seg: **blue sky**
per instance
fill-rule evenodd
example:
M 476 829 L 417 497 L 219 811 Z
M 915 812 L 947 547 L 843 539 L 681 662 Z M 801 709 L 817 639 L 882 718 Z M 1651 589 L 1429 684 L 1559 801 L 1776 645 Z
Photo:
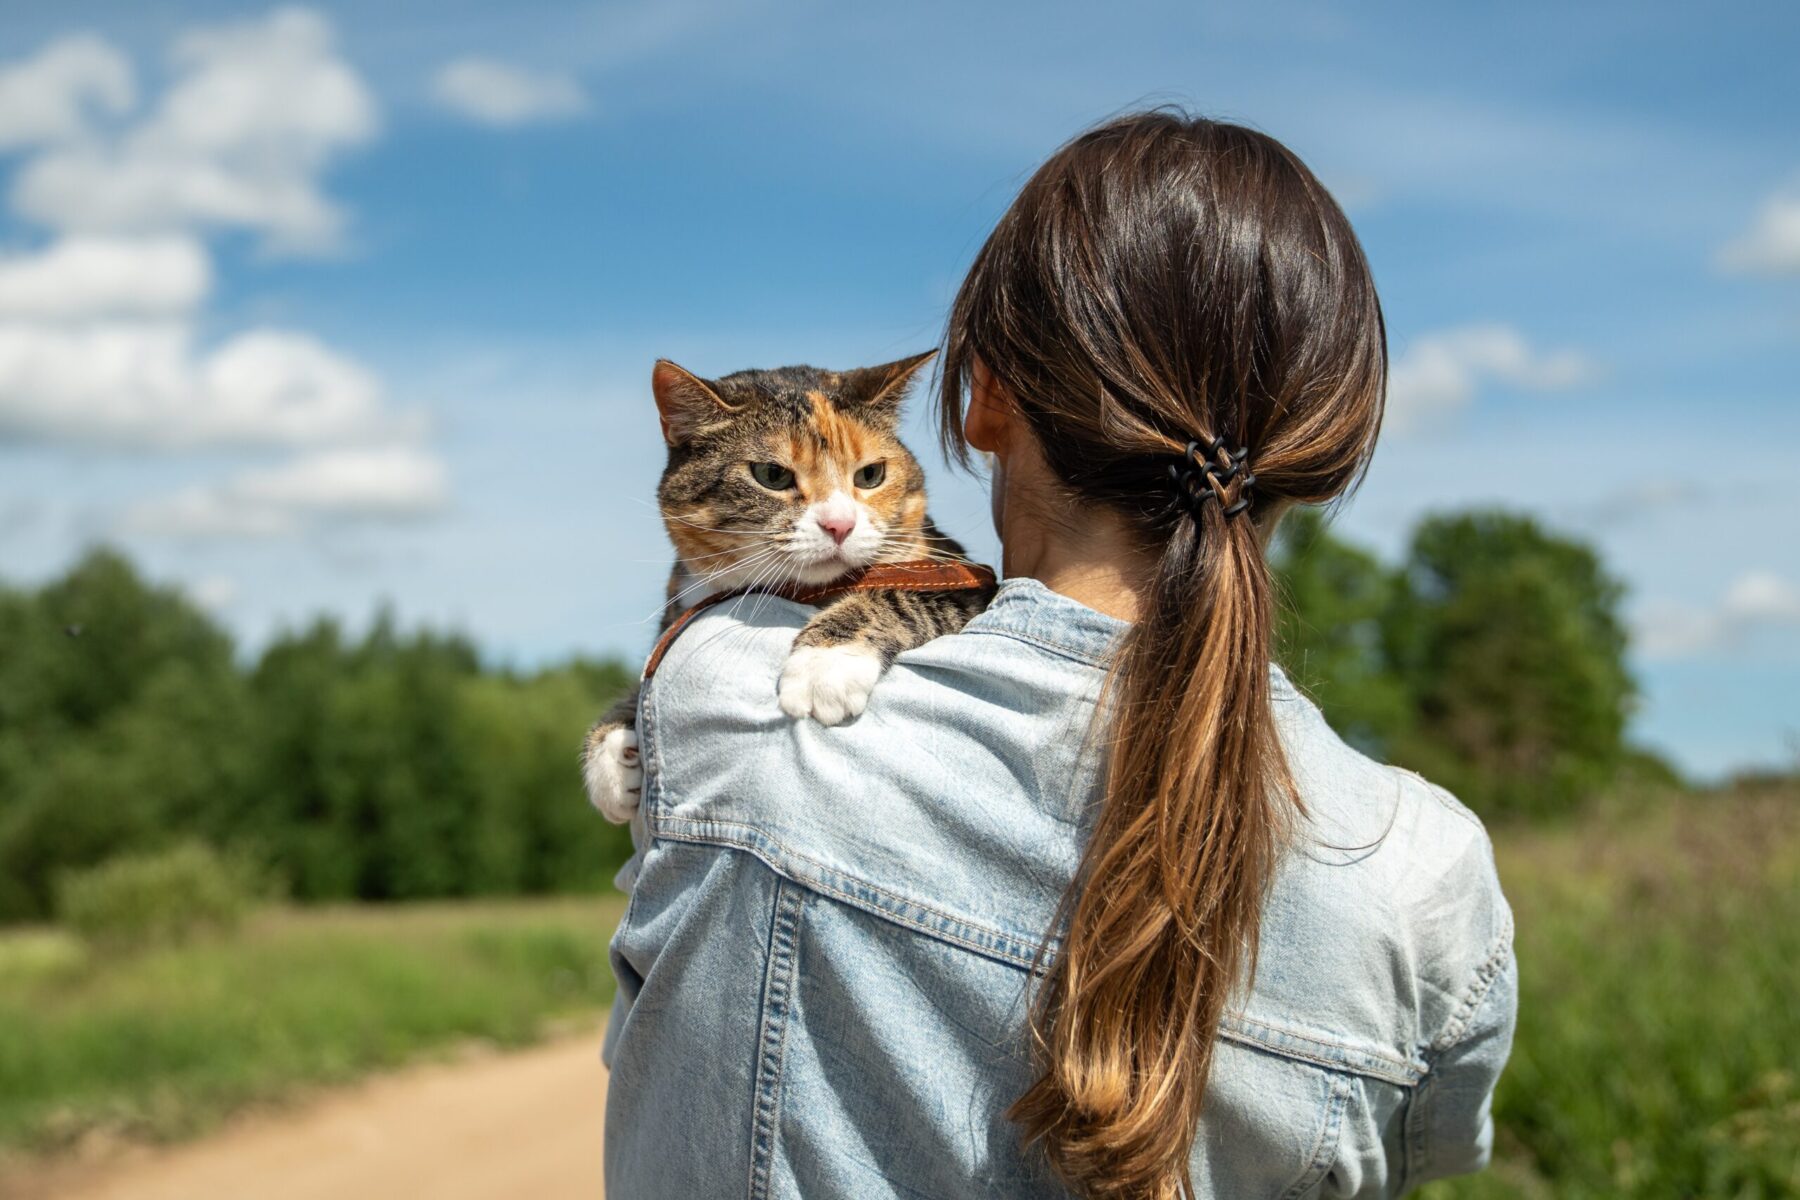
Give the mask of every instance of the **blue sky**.
M 1263 128 L 1299 150 L 1345 203 L 1374 260 L 1396 367 L 1389 425 L 1368 484 L 1340 518 L 1340 532 L 1393 556 L 1422 512 L 1466 504 L 1505 503 L 1595 541 L 1629 586 L 1635 667 L 1646 691 L 1634 734 L 1698 773 L 1793 760 L 1800 731 L 1800 537 L 1795 536 L 1800 348 L 1800 10 L 1791 5 L 1525 4 L 1024 5 L 464 4 L 441 2 L 272 8 L 244 4 L 0 5 L 0 577 L 40 580 L 94 541 L 111 541 L 215 611 L 250 646 L 322 609 L 361 622 L 386 597 L 406 620 L 459 625 L 508 662 L 647 648 L 668 555 L 650 500 L 662 453 L 646 384 L 652 360 L 668 355 L 703 374 L 802 360 L 844 368 L 929 347 L 960 273 L 1019 183 L 1056 144 L 1090 122 L 1140 102 L 1172 101 Z M 980 482 L 932 470 L 939 521 L 991 556 Z M 914 403 L 914 446 L 929 451 L 926 406 Z

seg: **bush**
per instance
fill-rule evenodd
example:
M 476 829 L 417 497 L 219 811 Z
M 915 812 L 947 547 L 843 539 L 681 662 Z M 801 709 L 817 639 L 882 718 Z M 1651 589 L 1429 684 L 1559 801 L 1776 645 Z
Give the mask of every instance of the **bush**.
M 200 931 L 231 931 L 254 902 L 259 890 L 253 872 L 242 859 L 226 858 L 202 843 L 188 841 L 161 852 L 117 857 L 93 868 L 63 873 L 57 888 L 57 916 L 62 923 L 88 941 L 113 947 L 135 947 L 185 941 Z

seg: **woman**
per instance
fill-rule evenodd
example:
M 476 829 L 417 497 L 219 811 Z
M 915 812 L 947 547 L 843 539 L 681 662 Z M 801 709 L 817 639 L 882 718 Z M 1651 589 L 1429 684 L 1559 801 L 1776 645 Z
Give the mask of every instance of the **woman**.
M 630 909 L 612 947 L 621 990 L 608 1043 L 607 1175 L 613 1196 L 1234 1197 L 1385 1194 L 1486 1161 L 1491 1093 L 1510 1042 L 1516 995 L 1510 920 L 1480 823 L 1441 789 L 1349 750 L 1269 660 L 1273 593 L 1262 550 L 1286 506 L 1331 502 L 1356 482 L 1376 441 L 1385 377 L 1385 335 L 1371 274 L 1345 217 L 1306 168 L 1272 138 L 1232 126 L 1157 111 L 1120 118 L 1073 141 L 1036 172 L 979 254 L 950 317 L 941 401 L 947 448 L 988 454 L 1007 583 L 966 630 L 901 657 L 857 722 L 831 730 L 782 716 L 772 683 L 807 608 L 763 597 L 714 608 L 676 641 L 641 703 L 645 833 Z

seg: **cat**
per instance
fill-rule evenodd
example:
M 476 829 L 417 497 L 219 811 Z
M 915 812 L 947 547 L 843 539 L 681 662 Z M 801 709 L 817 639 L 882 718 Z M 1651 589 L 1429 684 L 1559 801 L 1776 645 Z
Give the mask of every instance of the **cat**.
M 732 590 L 829 584 L 873 564 L 929 559 L 965 562 L 963 547 L 936 529 L 927 514 L 923 470 L 896 435 L 901 403 L 908 386 L 935 351 L 843 373 L 802 366 L 740 372 L 705 380 L 666 360 L 656 362 L 651 383 L 669 456 L 658 490 L 659 508 L 677 556 L 667 587 L 661 629 L 706 596 Z M 778 702 L 787 716 L 832 725 L 860 716 L 877 681 L 898 654 L 959 629 L 993 598 L 992 584 L 955 590 L 858 591 L 827 601 L 799 632 L 776 685 Z M 625 822 L 636 812 L 642 780 L 635 729 L 638 689 L 634 687 L 591 728 L 583 743 L 582 774 L 591 802 L 610 820 Z

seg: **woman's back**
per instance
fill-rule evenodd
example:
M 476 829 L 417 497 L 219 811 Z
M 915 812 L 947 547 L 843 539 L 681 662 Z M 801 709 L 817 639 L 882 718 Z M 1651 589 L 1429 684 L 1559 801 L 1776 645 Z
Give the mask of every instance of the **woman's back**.
M 1011 581 L 967 630 L 901 657 L 858 722 L 834 729 L 788 720 L 777 707 L 774 680 L 808 609 L 766 596 L 743 598 L 703 615 L 679 638 L 645 692 L 640 717 L 645 786 L 631 906 L 612 948 L 622 990 L 609 1038 L 608 1187 L 617 1196 L 945 1197 L 1064 1195 L 1042 1157 L 1026 1151 L 1004 1110 L 1032 1083 L 1027 986 L 1040 941 L 1072 881 L 1100 791 L 1092 715 L 1122 624 L 1026 579 Z M 1255 987 L 1224 1019 L 1191 1168 L 1198 1195 L 1236 1197 L 1380 1194 L 1481 1164 L 1489 1142 L 1487 1103 L 1510 1039 L 1514 982 L 1510 922 L 1481 825 L 1454 800 L 1411 774 L 1374 764 L 1338 741 L 1312 706 L 1276 673 L 1272 698 L 1283 747 L 1307 814 L 1266 898 Z

